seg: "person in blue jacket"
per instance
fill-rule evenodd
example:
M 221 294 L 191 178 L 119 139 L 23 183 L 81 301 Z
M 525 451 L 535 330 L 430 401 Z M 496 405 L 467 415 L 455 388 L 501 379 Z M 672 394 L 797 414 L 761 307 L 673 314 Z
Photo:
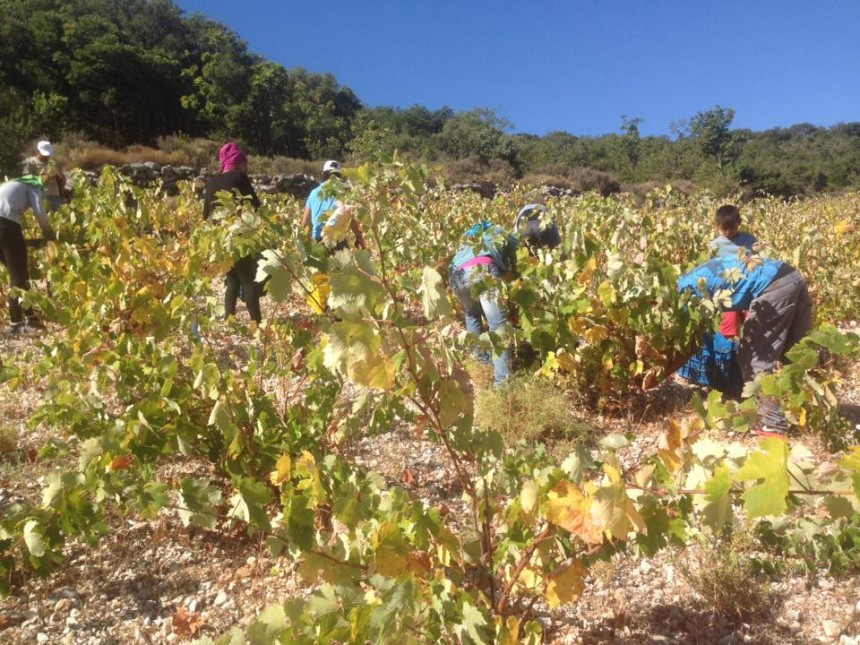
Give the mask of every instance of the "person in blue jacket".
M 679 290 L 691 289 L 703 296 L 705 291 L 712 296 L 717 290 L 732 290 L 731 311 L 749 310 L 738 352 L 738 359 L 745 379 L 749 380 L 758 374 L 774 371 L 785 358 L 786 352 L 812 329 L 812 305 L 805 279 L 798 271 L 786 263 L 777 260 L 755 256 L 742 258 L 731 255 L 724 255 L 707 261 L 681 277 L 678 284 Z M 765 398 L 760 402 L 759 411 L 763 432 L 785 434 L 789 429 L 788 423 L 779 405 L 775 400 Z
M 500 291 L 498 287 L 503 279 L 516 273 L 516 257 L 517 239 L 499 226 L 482 220 L 466 231 L 462 243 L 454 257 L 450 269 L 450 286 L 465 308 L 465 326 L 469 333 L 480 335 L 484 330 L 484 320 L 490 332 L 495 332 L 507 323 L 507 308 L 500 298 Z M 507 348 L 492 355 L 494 374 L 494 384 L 497 388 L 509 378 L 511 370 L 511 353 Z M 488 353 L 480 353 L 476 356 L 480 361 L 488 362 L 492 359 Z

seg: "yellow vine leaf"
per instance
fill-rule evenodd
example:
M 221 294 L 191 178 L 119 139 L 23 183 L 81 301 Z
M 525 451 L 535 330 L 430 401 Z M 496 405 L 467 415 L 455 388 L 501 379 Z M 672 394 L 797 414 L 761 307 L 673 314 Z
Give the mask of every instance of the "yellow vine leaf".
M 623 480 L 598 490 L 593 497 L 590 511 L 592 524 L 603 529 L 606 535 L 621 540 L 626 539 L 629 532 L 635 528 L 644 534 L 648 531 L 644 521 L 636 509 L 632 500 L 628 496 Z
M 569 565 L 558 568 L 550 574 L 545 596 L 550 609 L 578 600 L 584 589 L 584 579 L 587 572 L 585 567 L 579 559 Z
M 566 372 L 574 372 L 577 366 L 574 358 L 571 354 L 564 350 L 562 350 L 557 353 L 556 358 L 557 363 L 560 369 Z
M 534 480 L 528 480 L 523 486 L 520 492 L 519 498 L 523 511 L 528 514 L 533 511 L 538 500 L 539 488 L 537 484 Z
M 834 224 L 834 232 L 838 235 L 842 235 L 852 230 L 853 226 L 852 222 L 848 219 L 844 219 Z
M 372 540 L 375 550 L 375 562 L 377 571 L 382 575 L 390 577 L 397 577 L 410 569 L 409 549 L 398 527 L 394 524 L 388 522 L 382 524 L 377 530 Z
M 603 542 L 603 533 L 601 527 L 595 526 L 592 520 L 590 511 L 592 500 L 582 494 L 574 484 L 566 480 L 562 480 L 547 495 L 548 499 L 546 515 L 549 522 L 581 537 L 588 543 L 599 544 Z
M 658 445 L 658 455 L 666 467 L 670 472 L 674 472 L 681 468 L 683 461 L 682 449 L 685 436 L 685 429 L 681 423 L 673 418 L 668 421 L 668 430 L 660 437 Z
M 277 486 L 290 479 L 292 461 L 290 455 L 285 453 L 278 458 L 275 468 L 270 474 L 270 480 L 272 484 Z
M 609 334 L 608 329 L 602 325 L 595 325 L 582 334 L 583 338 L 589 343 L 596 344 L 607 338 Z

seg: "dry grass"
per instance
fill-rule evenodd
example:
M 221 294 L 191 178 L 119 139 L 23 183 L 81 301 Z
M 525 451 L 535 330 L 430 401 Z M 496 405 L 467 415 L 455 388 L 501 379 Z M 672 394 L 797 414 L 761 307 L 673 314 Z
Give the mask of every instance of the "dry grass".
M 497 186 L 508 187 L 518 180 L 516 171 L 507 161 L 500 159 L 494 159 L 485 164 L 475 156 L 469 158 L 446 162 L 442 168 L 441 173 L 449 183 L 491 183 Z
M 16 428 L 10 425 L 5 424 L 0 426 L 0 459 L 4 456 L 15 452 L 18 447 L 18 432 Z
M 318 178 L 322 178 L 322 167 L 325 161 L 310 161 L 281 156 L 269 157 L 262 157 L 252 156 L 249 165 L 251 173 L 262 173 L 272 175 L 286 175 L 303 174 L 313 176 Z
M 58 148 L 58 156 L 67 168 L 77 167 L 86 170 L 94 170 L 106 165 L 120 166 L 131 163 L 142 162 L 153 162 L 163 165 L 192 165 L 186 156 L 179 152 L 168 153 L 154 148 L 136 145 L 120 151 L 98 145 L 93 145 L 82 148 L 72 148 L 61 144 Z
M 170 154 L 181 154 L 186 161 L 181 165 L 187 165 L 196 168 L 205 168 L 215 171 L 218 166 L 218 151 L 223 143 L 208 139 L 194 138 L 176 135 L 159 137 L 157 144 L 160 150 Z
M 611 174 L 591 168 L 586 167 L 568 168 L 554 166 L 543 169 L 539 172 L 524 176 L 522 183 L 535 186 L 546 185 L 552 185 L 582 193 L 593 191 L 605 196 L 620 192 L 621 186 L 617 179 Z
M 72 134 L 56 144 L 58 157 L 67 169 L 76 168 L 95 171 L 105 165 L 120 166 L 131 163 L 152 162 L 162 165 L 186 166 L 215 172 L 218 168 L 218 152 L 223 142 L 199 138 L 192 138 L 176 135 L 159 137 L 157 147 L 133 145 L 121 150 L 112 149 L 89 140 L 80 135 Z M 311 161 L 280 156 L 266 157 L 252 155 L 249 160 L 249 170 L 255 174 L 283 175 L 302 174 L 321 177 L 324 160 Z
M 589 430 L 588 426 L 571 414 L 568 402 L 561 391 L 553 383 L 528 377 L 513 377 L 503 388 L 483 388 L 476 398 L 475 407 L 476 411 L 475 420 L 477 425 L 500 433 L 509 445 L 515 445 L 521 441 L 531 444 L 538 441 L 551 445 L 560 444 L 567 450 L 575 443 L 584 439 Z
M 650 192 L 656 189 L 661 189 L 668 185 L 672 185 L 673 189 L 685 195 L 691 195 L 695 193 L 699 190 L 698 186 L 692 181 L 680 179 L 657 181 L 650 181 L 646 182 L 625 184 L 622 186 L 623 192 L 631 195 L 636 199 L 638 203 L 642 203 Z
M 692 549 L 686 549 L 684 553 L 685 559 L 677 564 L 682 576 L 692 589 L 700 595 L 714 614 L 726 620 L 747 621 L 754 617 L 765 614 L 771 605 L 772 600 L 769 588 L 757 579 L 749 562 L 743 552 L 743 545 L 730 542 L 716 542 L 704 545 L 694 556 Z

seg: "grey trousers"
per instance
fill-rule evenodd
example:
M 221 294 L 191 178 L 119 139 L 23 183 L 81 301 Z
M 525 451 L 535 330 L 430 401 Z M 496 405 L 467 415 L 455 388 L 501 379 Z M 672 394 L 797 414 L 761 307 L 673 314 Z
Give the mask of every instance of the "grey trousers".
M 761 295 L 753 300 L 744 326 L 739 348 L 738 358 L 745 380 L 751 380 L 755 375 L 774 371 L 780 363 L 785 361 L 785 353 L 812 329 L 812 306 L 806 282 L 802 275 L 788 264 L 784 264 L 773 281 Z M 772 399 L 763 398 L 759 407 L 760 418 L 769 429 L 781 432 L 788 431 L 788 423 L 778 403 Z

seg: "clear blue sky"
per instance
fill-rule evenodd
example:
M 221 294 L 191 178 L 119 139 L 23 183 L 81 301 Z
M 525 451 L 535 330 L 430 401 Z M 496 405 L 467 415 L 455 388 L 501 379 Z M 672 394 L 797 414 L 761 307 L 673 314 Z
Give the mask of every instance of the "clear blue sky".
M 252 51 L 288 68 L 301 67 L 316 73 L 332 73 L 340 84 L 351 88 L 366 106 L 408 107 L 417 103 L 433 110 L 447 105 L 456 111 L 487 107 L 514 124 L 512 131 L 542 135 L 559 129 L 577 135 L 597 135 L 618 131 L 622 114 L 643 119 L 642 134 L 669 134 L 669 124 L 717 106 L 736 109 L 733 127 L 759 130 L 802 123 L 828 126 L 841 122 L 860 121 L 860 0 L 579 0 L 557 1 L 339 0 L 175 0 L 187 14 L 199 12 L 232 28 Z

